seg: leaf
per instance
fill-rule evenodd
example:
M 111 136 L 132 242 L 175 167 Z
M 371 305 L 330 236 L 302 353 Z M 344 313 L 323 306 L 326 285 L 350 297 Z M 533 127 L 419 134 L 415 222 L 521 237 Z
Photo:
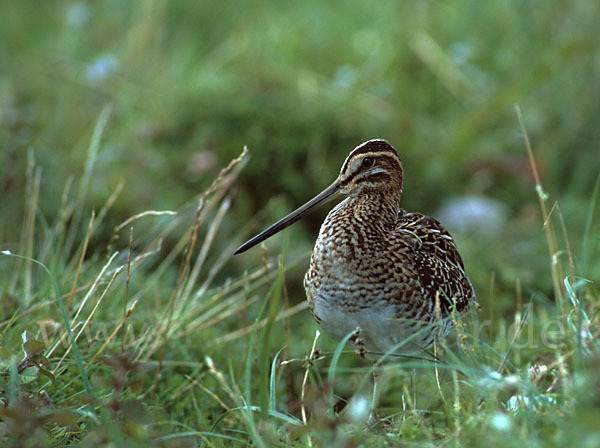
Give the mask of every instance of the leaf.
M 43 365 L 44 366 L 49 369 L 51 368 L 50 362 L 49 361 L 45 356 L 41 355 L 38 354 L 33 357 L 30 358 L 30 360 L 37 364 Z
M 23 343 L 23 348 L 28 357 L 31 358 L 38 354 L 43 352 L 45 349 L 45 345 L 42 341 L 38 341 L 34 339 L 30 339 Z
M 0 368 L 7 368 L 10 366 L 11 360 L 11 352 L 5 348 L 4 347 L 0 347 Z
M 20 374 L 20 378 L 22 383 L 28 383 L 33 381 L 38 377 L 39 369 L 38 367 L 34 366 L 27 366 Z
M 49 378 L 54 385 L 55 383 L 55 376 L 48 370 L 40 366 L 38 366 L 39 372 Z
M 27 330 L 26 330 L 21 333 L 23 343 L 24 343 L 30 340 L 34 340 L 35 339 L 31 332 Z

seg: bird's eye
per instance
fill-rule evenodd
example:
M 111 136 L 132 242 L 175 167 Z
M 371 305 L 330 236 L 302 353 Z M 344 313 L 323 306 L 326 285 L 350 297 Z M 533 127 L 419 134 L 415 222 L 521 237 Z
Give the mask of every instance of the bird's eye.
M 362 165 L 367 168 L 372 167 L 374 163 L 374 162 L 373 158 L 369 157 L 365 157 L 362 162 Z

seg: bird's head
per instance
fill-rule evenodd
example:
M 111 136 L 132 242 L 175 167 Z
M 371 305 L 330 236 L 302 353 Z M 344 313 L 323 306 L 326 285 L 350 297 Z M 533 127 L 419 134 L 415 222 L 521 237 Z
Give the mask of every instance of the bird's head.
M 275 234 L 292 224 L 320 205 L 342 195 L 356 196 L 366 192 L 380 191 L 399 196 L 402 190 L 403 170 L 401 162 L 394 148 L 386 140 L 374 139 L 361 144 L 352 150 L 343 164 L 338 178 L 328 187 L 316 196 L 300 207 L 242 245 L 234 252 L 237 254 L 245 251 Z

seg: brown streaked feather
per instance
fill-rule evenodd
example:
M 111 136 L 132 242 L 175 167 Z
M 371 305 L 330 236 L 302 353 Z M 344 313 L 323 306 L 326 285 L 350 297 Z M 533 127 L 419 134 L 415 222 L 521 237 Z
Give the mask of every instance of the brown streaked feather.
M 462 312 L 467 308 L 470 301 L 475 300 L 475 294 L 472 286 L 464 270 L 464 264 L 453 239 L 449 233 L 437 220 L 419 213 L 411 213 L 403 212 L 399 218 L 398 229 L 402 232 L 409 232 L 419 241 L 419 247 L 415 250 L 412 262 L 422 288 L 423 300 L 435 300 L 438 293 L 443 313 L 448 314 L 456 303 L 456 310 Z
M 464 312 L 471 303 L 476 304 L 474 291 L 464 269 L 464 265 L 453 238 L 436 219 L 417 213 L 408 213 L 399 207 L 403 185 L 403 167 L 395 149 L 384 140 L 370 140 L 353 149 L 344 162 L 338 178 L 318 195 L 238 248 L 237 253 L 245 251 L 291 224 L 330 198 L 340 195 L 347 197 L 330 211 L 322 225 L 311 255 L 310 265 L 304 279 L 306 294 L 313 315 L 324 331 L 339 340 L 360 328 L 360 349 L 375 357 L 387 352 L 414 353 L 427 347 L 439 336 L 445 335 L 454 322 L 450 317 L 453 311 Z
M 399 208 L 403 179 L 402 164 L 395 150 L 384 140 L 371 140 L 354 149 L 346 159 L 338 178 L 348 197 L 329 213 L 322 226 L 313 251 L 309 268 L 304 283 L 311 310 L 316 320 L 324 330 L 339 340 L 357 327 L 361 328 L 365 347 L 369 353 L 385 353 L 404 339 L 411 340 L 411 336 L 419 336 L 398 351 L 406 353 L 416 352 L 430 345 L 437 336 L 446 334 L 452 324 L 450 317 L 452 310 L 463 312 L 475 301 L 475 294 L 464 269 L 464 265 L 453 238 L 436 219 L 417 213 L 409 213 Z M 374 158 L 374 164 L 363 167 L 362 162 L 365 157 Z

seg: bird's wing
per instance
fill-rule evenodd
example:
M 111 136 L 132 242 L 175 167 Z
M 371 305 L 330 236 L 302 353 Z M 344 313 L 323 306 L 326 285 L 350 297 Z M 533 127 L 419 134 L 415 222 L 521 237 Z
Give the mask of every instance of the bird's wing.
M 438 300 L 444 314 L 449 313 L 453 306 L 460 312 L 468 308 L 470 302 L 475 302 L 475 295 L 472 285 L 465 272 L 463 262 L 455 243 L 452 237 L 437 220 L 419 213 L 410 213 L 402 212 L 395 234 L 401 235 L 406 244 L 412 244 L 412 267 L 419 280 L 423 293 L 423 297 L 433 301 Z M 439 299 L 435 298 L 439 295 Z

